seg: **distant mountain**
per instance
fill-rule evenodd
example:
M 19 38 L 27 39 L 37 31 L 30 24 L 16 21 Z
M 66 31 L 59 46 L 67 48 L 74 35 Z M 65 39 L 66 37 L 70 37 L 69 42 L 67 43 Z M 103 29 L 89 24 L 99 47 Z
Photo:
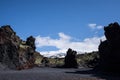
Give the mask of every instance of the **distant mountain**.
M 66 54 L 67 53 L 58 53 L 58 54 L 50 56 L 52 58 L 64 58 Z
M 60 58 L 64 58 L 66 55 L 66 53 L 57 53 L 53 55 L 52 55 L 48 53 L 49 54 L 44 54 L 43 56 L 52 58 L 56 58 L 56 57 Z M 81 51 L 77 52 L 77 54 L 85 54 L 85 52 L 79 52 Z

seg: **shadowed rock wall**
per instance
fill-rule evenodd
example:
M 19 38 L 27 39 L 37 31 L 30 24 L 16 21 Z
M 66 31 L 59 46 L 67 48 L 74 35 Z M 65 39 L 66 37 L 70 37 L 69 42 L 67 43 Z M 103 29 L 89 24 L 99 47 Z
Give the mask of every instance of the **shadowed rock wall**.
M 1 66 L 2 64 L 6 67 L 4 68 L 17 69 L 25 69 L 30 68 L 34 66 L 35 58 L 34 60 L 35 45 L 35 38 L 34 38 L 31 36 L 27 38 L 27 41 L 23 41 L 20 39 L 9 25 L 5 25 L 7 26 L 2 26 L 0 29 L 0 62 Z
M 105 35 L 105 36 L 107 40 L 104 41 L 100 43 L 99 48 L 100 55 L 99 68 L 103 70 L 110 71 L 120 71 L 120 25 L 119 24 L 115 22 L 116 23 L 112 23 L 107 26 L 104 27 Z

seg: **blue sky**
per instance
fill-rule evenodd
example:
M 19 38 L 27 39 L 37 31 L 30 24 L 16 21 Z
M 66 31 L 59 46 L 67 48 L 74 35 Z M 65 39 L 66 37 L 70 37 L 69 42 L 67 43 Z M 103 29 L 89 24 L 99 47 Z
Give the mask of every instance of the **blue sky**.
M 8 24 L 14 29 L 21 38 L 25 40 L 28 36 L 33 35 L 37 40 L 36 44 L 37 46 L 37 50 L 44 53 L 54 54 L 49 51 L 57 51 L 59 52 L 63 50 L 63 52 L 69 47 L 74 48 L 79 51 L 85 51 L 81 49 L 85 47 L 86 47 L 86 46 L 85 40 L 88 39 L 91 41 L 91 46 L 93 43 L 94 47 L 98 46 L 98 42 L 94 43 L 93 42 L 102 38 L 103 39 L 104 35 L 103 26 L 105 26 L 112 22 L 120 22 L 120 0 L 0 0 L 0 26 Z M 66 47 L 60 47 L 60 45 L 65 41 L 64 45 L 68 46 Z M 97 50 L 97 48 L 89 47 L 86 48 L 88 48 L 92 50 Z M 79 43 L 85 44 L 84 47 L 81 48 L 81 47 Z M 73 46 L 77 44 L 78 45 L 79 44 L 79 46 Z M 86 49 L 87 52 L 91 51 Z M 57 43 L 61 43 L 59 44 L 55 44 Z M 77 49 L 74 47 L 78 47 Z M 55 42 L 57 42 L 56 43 L 52 43 Z M 71 44 L 69 45 L 66 44 Z

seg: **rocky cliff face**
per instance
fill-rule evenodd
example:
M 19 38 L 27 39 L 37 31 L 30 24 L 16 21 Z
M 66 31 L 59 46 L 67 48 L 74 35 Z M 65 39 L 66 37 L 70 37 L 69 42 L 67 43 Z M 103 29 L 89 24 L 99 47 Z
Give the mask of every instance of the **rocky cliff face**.
M 108 26 L 104 27 L 105 35 L 105 36 L 107 40 L 106 40 L 102 42 L 101 43 L 99 46 L 100 57 L 99 66 L 101 69 L 109 71 L 120 71 L 120 25 L 119 24 L 115 22 L 116 23 L 109 24 Z
M 25 69 L 30 68 L 34 66 L 35 58 L 34 59 L 35 47 L 35 38 L 31 37 L 33 36 L 28 37 L 26 41 L 22 41 L 16 34 L 13 30 L 9 25 L 5 25 L 7 26 L 2 26 L 0 29 L 0 64 L 4 65 L 6 67 L 4 68 L 15 69 Z

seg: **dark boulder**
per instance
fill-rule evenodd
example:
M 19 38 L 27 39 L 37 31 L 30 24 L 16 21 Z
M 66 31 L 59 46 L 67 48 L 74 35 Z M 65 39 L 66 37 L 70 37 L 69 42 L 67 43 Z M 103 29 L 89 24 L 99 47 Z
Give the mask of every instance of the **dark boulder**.
M 67 56 L 66 54 L 63 67 L 68 68 L 77 68 L 78 66 L 77 59 L 76 58 L 77 52 L 69 48 L 67 52 Z
M 34 52 L 36 48 L 35 45 L 35 38 L 32 36 L 31 36 L 27 38 L 26 44 L 31 47 L 32 47 L 33 50 L 34 48 Z
M 50 62 L 48 58 L 47 57 L 43 57 L 43 60 L 42 58 L 41 62 L 45 67 L 48 67 Z

